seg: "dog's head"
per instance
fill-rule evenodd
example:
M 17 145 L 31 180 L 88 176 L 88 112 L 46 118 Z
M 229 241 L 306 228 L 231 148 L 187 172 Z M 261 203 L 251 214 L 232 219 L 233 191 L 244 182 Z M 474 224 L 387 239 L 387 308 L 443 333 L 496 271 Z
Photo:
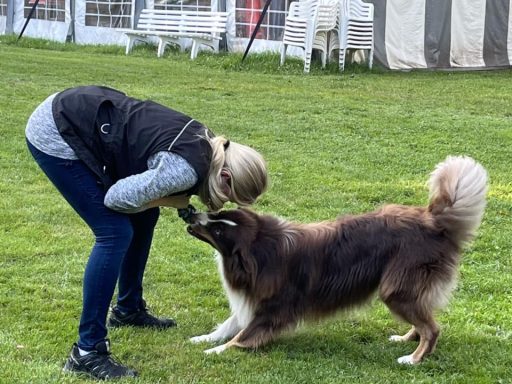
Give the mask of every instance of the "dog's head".
M 294 227 L 290 224 L 283 220 L 269 215 L 261 215 L 249 209 L 239 208 L 239 209 L 223 211 L 216 213 L 199 213 L 191 216 L 191 223 L 188 227 L 188 232 L 195 237 L 213 246 L 222 257 L 223 276 L 232 288 L 242 290 L 253 297 L 269 297 L 281 288 L 282 276 L 282 270 L 281 264 L 286 257 L 286 253 L 292 241 Z
M 237 289 L 254 290 L 258 267 L 258 254 L 255 250 L 258 246 L 257 238 L 260 232 L 262 225 L 260 216 L 254 212 L 246 209 L 241 208 L 215 213 L 204 213 L 194 214 L 191 218 L 191 223 L 187 228 L 188 232 L 196 238 L 213 246 L 222 256 L 225 277 L 231 286 Z
M 242 246 L 249 246 L 254 241 L 259 227 L 259 217 L 255 212 L 242 208 L 237 209 L 222 211 L 214 213 L 198 213 L 193 215 L 190 220 L 191 224 L 187 227 L 187 231 L 193 236 L 211 245 L 223 255 L 226 256 L 239 252 Z

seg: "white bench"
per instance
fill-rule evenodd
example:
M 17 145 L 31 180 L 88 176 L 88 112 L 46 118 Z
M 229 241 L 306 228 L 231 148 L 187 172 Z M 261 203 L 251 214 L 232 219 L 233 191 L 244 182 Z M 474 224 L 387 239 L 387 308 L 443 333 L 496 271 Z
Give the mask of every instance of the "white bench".
M 226 31 L 226 24 L 228 12 L 223 12 L 184 10 L 163 10 L 143 9 L 140 15 L 137 25 L 135 29 L 120 29 L 128 38 L 126 49 L 126 55 L 132 50 L 134 44 L 136 40 L 146 41 L 150 41 L 152 36 L 158 38 L 158 47 L 157 56 L 160 57 L 163 55 L 165 48 L 168 44 L 176 44 L 183 50 L 182 39 L 187 38 L 192 39 L 191 56 L 191 60 L 196 59 L 200 44 L 203 44 L 210 47 L 215 51 L 217 50 L 217 41 L 221 39 L 220 34 Z

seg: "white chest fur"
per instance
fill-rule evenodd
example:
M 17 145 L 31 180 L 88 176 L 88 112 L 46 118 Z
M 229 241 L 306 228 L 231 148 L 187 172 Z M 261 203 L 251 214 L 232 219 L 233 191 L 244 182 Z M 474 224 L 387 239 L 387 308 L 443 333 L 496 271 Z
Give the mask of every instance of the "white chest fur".
M 225 279 L 223 262 L 220 253 L 216 252 L 215 256 L 218 267 L 219 272 L 223 285 L 225 291 L 228 298 L 231 310 L 232 315 L 235 316 L 239 327 L 244 328 L 251 322 L 254 316 L 254 309 L 244 293 L 238 290 L 234 290 Z

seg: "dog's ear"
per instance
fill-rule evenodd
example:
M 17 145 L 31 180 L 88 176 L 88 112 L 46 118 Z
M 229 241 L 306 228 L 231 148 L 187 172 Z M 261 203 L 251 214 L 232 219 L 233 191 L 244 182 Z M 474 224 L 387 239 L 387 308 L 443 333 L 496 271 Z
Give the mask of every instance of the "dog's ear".
M 243 273 L 246 277 L 244 280 L 246 280 L 246 283 L 249 283 L 251 287 L 254 287 L 256 280 L 258 269 L 257 261 L 252 254 L 249 248 L 246 244 L 242 244 L 238 243 L 235 247 L 232 252 L 233 257 L 237 259 L 240 268 Z

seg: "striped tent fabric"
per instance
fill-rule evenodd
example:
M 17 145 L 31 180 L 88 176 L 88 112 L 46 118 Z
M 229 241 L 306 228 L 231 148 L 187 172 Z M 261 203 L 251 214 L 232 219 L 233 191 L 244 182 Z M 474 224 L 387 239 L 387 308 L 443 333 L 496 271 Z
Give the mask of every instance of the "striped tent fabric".
M 485 69 L 510 67 L 512 62 L 512 0 L 365 0 L 374 4 L 375 10 L 374 26 L 375 30 L 375 48 L 374 59 L 388 69 L 438 68 Z

